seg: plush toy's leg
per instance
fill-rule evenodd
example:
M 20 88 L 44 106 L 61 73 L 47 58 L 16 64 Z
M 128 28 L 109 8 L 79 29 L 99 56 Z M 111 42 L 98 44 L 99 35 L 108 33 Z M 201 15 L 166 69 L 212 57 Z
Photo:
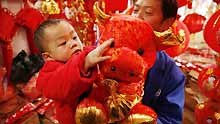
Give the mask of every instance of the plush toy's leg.
M 85 99 L 81 102 L 79 104 L 76 110 L 75 116 L 76 124 L 107 124 L 107 119 L 108 121 L 105 110 L 102 104 L 99 103 L 92 99 L 89 99 L 87 98 Z
M 151 108 L 146 106 L 142 104 L 138 104 L 134 106 L 131 110 L 128 117 L 122 122 L 119 124 L 157 124 L 157 115 Z

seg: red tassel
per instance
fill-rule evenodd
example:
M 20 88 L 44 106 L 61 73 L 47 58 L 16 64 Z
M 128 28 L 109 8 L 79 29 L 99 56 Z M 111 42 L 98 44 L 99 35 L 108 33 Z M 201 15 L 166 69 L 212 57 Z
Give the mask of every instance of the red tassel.
M 71 7 L 72 3 L 72 0 L 67 0 L 67 6 L 70 7 Z
M 187 3 L 189 9 L 192 9 L 192 0 L 188 0 Z
M 7 79 L 10 79 L 11 72 L 11 68 L 13 56 L 13 51 L 11 42 L 10 42 L 6 44 L 3 44 L 1 45 L 2 49 L 4 63 L 3 63 L 7 70 Z
M 61 11 L 62 13 L 63 8 L 62 4 L 63 6 L 63 0 L 56 0 L 57 4 L 58 4 L 59 8 Z
M 39 53 L 39 51 L 37 47 L 35 46 L 34 41 L 34 32 L 32 30 L 28 29 L 26 30 L 28 43 L 30 50 L 31 53 Z

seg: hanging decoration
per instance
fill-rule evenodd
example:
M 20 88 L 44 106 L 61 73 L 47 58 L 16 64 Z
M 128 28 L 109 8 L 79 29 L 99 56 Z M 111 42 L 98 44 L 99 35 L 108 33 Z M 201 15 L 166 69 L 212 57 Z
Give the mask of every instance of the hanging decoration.
M 220 0 L 212 0 L 218 4 L 220 3 Z
M 198 85 L 200 90 L 203 94 L 209 98 L 216 100 L 216 101 L 220 102 L 220 69 L 219 67 L 215 68 L 217 67 L 213 68 L 209 68 L 202 71 L 199 76 Z
M 219 124 L 220 122 L 220 103 L 214 101 L 210 101 L 210 100 L 203 103 L 199 103 L 201 104 L 196 105 L 195 110 L 195 114 L 196 124 Z
M 57 3 L 53 0 L 46 0 L 42 2 L 41 7 L 41 11 L 45 14 L 50 14 L 48 15 L 55 14 L 59 14 L 61 10 L 60 9 Z
M 182 7 L 186 5 L 188 5 L 186 6 L 190 9 L 192 9 L 192 1 L 194 0 L 177 0 L 178 8 Z
M 126 9 L 128 4 L 128 0 L 104 0 L 105 4 L 105 12 L 110 14 L 111 13 L 115 13 L 117 11 L 121 12 L 125 10 Z
M 72 3 L 70 7 L 67 6 L 66 9 L 67 10 L 65 14 L 69 13 L 69 19 L 74 27 L 79 37 L 85 46 L 94 45 L 95 41 L 95 33 L 93 29 L 94 24 L 95 20 L 95 18 L 92 18 L 92 17 L 87 10 L 84 0 L 79 0 L 75 1 L 72 1 Z
M 183 21 L 184 23 L 187 27 L 190 32 L 191 33 L 195 33 L 201 31 L 203 28 L 204 23 L 206 19 L 205 17 L 196 13 L 191 13 L 193 14 L 188 14 L 184 19 Z
M 39 26 L 41 22 L 43 22 L 45 18 L 44 17 L 39 10 L 38 10 L 34 8 L 32 8 L 25 3 L 27 5 L 19 11 L 16 15 L 16 19 L 15 20 L 17 25 L 20 26 L 24 27 L 26 29 L 27 37 L 29 48 L 31 53 L 39 53 L 39 52 L 35 45 L 33 39 L 34 41 L 34 32 L 38 26 Z M 36 18 L 33 18 L 34 17 Z
M 12 39 L 17 29 L 17 26 L 15 24 L 15 18 L 14 16 L 8 9 L 4 8 L 0 8 L 0 18 L 2 19 L 0 25 L 0 45 L 2 49 L 4 64 L 3 66 L 6 67 L 7 71 L 7 76 L 6 80 L 9 80 L 11 71 L 11 67 L 13 54 L 12 43 Z
M 204 38 L 206 42 L 209 46 L 211 48 L 217 52 L 220 53 L 220 10 L 219 10 L 215 12 L 209 19 L 205 26 L 203 34 L 204 36 Z

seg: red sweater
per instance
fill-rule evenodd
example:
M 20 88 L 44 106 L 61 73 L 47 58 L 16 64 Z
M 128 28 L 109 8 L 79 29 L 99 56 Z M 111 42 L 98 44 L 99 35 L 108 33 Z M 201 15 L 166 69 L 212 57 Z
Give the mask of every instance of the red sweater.
M 60 124 L 75 124 L 75 112 L 78 101 L 79 96 L 81 95 L 89 89 L 93 82 L 95 78 L 97 73 L 93 71 L 90 77 L 83 77 L 81 73 L 81 69 L 83 66 L 85 57 L 93 48 L 89 47 L 91 48 L 87 48 L 82 52 L 76 55 L 73 55 L 68 62 L 64 63 L 59 62 L 55 61 L 47 61 L 44 65 L 42 69 L 40 70 L 39 75 L 37 81 L 37 88 L 42 92 L 45 97 L 53 99 L 56 103 L 56 115 L 58 120 Z

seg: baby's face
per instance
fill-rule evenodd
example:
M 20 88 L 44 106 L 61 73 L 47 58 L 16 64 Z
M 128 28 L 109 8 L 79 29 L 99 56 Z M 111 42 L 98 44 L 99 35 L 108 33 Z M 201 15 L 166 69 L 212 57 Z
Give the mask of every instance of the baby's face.
M 62 21 L 58 24 L 53 26 L 49 26 L 49 27 L 45 29 L 45 38 L 47 43 L 48 41 L 48 47 L 47 45 L 49 56 L 49 57 L 55 60 L 61 61 L 62 62 L 66 62 L 72 55 L 82 51 L 83 47 L 83 46 L 77 34 L 72 26 L 68 23 L 64 21 Z

